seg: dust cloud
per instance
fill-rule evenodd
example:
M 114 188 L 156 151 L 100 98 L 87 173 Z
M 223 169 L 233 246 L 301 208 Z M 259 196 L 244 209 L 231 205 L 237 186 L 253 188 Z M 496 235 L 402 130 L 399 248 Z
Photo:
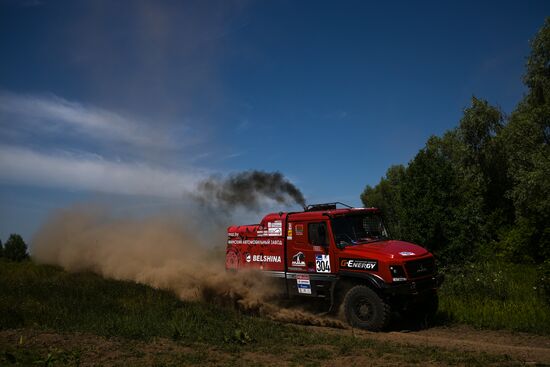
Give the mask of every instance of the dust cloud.
M 157 215 L 144 218 L 123 218 L 115 216 L 108 208 L 89 205 L 59 210 L 50 216 L 34 237 L 32 243 L 32 258 L 39 263 L 57 265 L 71 272 L 91 271 L 107 278 L 136 282 L 171 291 L 184 301 L 203 301 L 215 303 L 283 322 L 314 325 L 343 327 L 339 321 L 318 316 L 302 310 L 282 308 L 277 302 L 277 289 L 269 279 L 244 272 L 232 273 L 226 272 L 224 265 L 225 251 L 223 247 L 207 247 L 203 245 L 204 239 L 196 236 L 191 218 L 169 215 Z M 212 228 L 212 232 L 225 233 L 225 228 Z

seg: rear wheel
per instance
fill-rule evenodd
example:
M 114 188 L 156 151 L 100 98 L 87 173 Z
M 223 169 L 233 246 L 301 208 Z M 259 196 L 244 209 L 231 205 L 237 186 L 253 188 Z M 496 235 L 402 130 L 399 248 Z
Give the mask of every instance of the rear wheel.
M 373 331 L 377 331 L 382 329 L 388 324 L 390 316 L 390 307 L 379 295 L 367 286 L 357 285 L 350 289 L 345 296 L 343 303 L 343 309 L 346 319 L 351 326 Z

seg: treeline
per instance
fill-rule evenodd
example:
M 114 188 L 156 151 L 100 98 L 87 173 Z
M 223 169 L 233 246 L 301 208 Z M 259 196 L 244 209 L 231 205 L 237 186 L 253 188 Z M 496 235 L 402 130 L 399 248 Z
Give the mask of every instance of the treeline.
M 470 106 L 466 109 L 457 127 L 440 136 L 431 136 L 426 144 L 406 166 L 401 165 L 391 166 L 376 187 L 367 186 L 361 196 L 364 205 L 379 207 L 385 212 L 387 223 L 395 237 L 422 244 L 435 253 L 443 264 L 458 264 L 476 259 L 497 257 L 513 263 L 550 264 L 550 24 L 549 18 L 531 43 L 532 49 L 527 61 L 524 77 L 527 93 L 508 117 L 498 108 L 481 99 L 474 97 Z
M 2 244 L 2 241 L 0 239 L 0 258 L 5 258 L 12 261 L 23 261 L 29 257 L 28 250 L 28 246 L 20 235 L 16 234 L 11 234 L 5 244 Z

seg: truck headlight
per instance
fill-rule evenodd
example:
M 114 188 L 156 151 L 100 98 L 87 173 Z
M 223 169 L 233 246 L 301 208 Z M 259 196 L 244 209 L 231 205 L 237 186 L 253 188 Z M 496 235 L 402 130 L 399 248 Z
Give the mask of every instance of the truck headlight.
M 402 266 L 395 265 L 391 265 L 389 268 L 392 275 L 392 278 L 393 282 L 402 282 L 407 280 L 404 270 Z

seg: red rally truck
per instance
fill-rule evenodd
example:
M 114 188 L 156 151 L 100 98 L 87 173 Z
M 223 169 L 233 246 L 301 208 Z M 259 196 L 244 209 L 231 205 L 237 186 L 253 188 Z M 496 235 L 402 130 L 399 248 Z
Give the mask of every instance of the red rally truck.
M 437 290 L 443 279 L 438 275 L 433 255 L 421 246 L 402 241 L 390 239 L 379 210 L 375 208 L 353 208 L 340 203 L 309 205 L 303 212 L 280 212 L 266 215 L 259 224 L 234 226 L 229 226 L 226 254 L 226 269 L 234 271 L 249 269 L 261 270 L 263 274 L 279 279 L 284 293 L 289 297 L 305 297 L 321 299 L 325 301 L 329 310 L 341 309 L 348 323 L 352 326 L 374 331 L 380 330 L 388 325 L 391 315 L 397 313 L 425 321 L 436 313 L 438 305 Z

